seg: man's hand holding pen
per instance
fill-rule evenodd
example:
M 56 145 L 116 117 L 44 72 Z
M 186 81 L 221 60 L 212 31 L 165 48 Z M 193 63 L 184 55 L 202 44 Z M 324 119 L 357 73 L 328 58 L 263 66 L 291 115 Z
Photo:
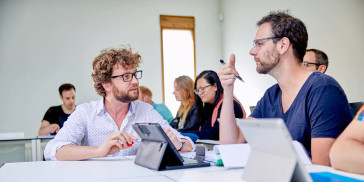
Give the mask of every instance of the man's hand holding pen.
M 231 54 L 229 61 L 229 63 L 224 64 L 219 70 L 218 75 L 225 92 L 227 91 L 231 91 L 233 92 L 234 87 L 234 83 L 236 79 L 239 75 L 235 68 L 235 55 L 233 54 Z

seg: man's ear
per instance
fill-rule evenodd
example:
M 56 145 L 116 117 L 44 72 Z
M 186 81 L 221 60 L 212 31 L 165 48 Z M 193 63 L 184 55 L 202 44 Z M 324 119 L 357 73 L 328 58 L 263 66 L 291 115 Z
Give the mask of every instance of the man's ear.
M 277 42 L 278 50 L 281 55 L 287 52 L 289 48 L 291 45 L 290 41 L 287 37 L 283 37 L 282 39 Z
M 103 83 L 102 84 L 102 85 L 106 92 L 107 91 L 111 91 L 112 89 L 112 85 L 110 81 L 109 82 Z
M 61 95 L 60 94 L 60 99 L 63 100 L 63 96 Z
M 325 73 L 326 71 L 326 67 L 327 69 L 326 65 L 320 65 L 317 70 L 322 73 Z

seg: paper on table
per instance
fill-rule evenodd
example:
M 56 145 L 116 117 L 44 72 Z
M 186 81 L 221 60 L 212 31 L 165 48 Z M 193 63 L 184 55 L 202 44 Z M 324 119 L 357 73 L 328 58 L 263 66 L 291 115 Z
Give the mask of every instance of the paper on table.
M 224 167 L 229 168 L 241 168 L 245 167 L 251 151 L 249 144 L 231 144 L 227 145 L 215 145 L 214 148 L 214 152 L 216 153 L 220 153 L 220 155 L 224 165 Z M 312 164 L 310 159 L 307 154 L 307 153 L 302 144 L 296 141 L 292 141 L 294 147 L 303 164 L 305 165 L 310 164 Z
M 180 156 L 187 158 L 193 159 L 196 155 L 196 152 L 184 152 L 179 154 L 182 155 Z
M 224 167 L 229 168 L 240 168 L 245 167 L 246 164 L 251 150 L 249 144 L 231 144 L 227 145 L 215 145 L 213 150 L 217 153 L 220 153 L 221 158 L 223 162 Z

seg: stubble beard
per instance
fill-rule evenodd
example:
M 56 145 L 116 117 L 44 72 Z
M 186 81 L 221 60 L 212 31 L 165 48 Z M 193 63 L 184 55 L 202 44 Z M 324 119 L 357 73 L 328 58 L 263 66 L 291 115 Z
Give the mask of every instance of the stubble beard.
M 115 85 L 113 85 L 113 87 L 112 91 L 115 98 L 116 99 L 121 102 L 126 103 L 131 103 L 129 102 L 134 101 L 138 99 L 139 95 L 139 91 L 137 88 L 137 94 L 135 95 L 131 95 L 127 93 L 123 93 L 123 92 L 117 89 Z M 133 85 L 133 87 L 138 87 L 134 85 Z
M 260 61 L 260 65 L 258 65 L 256 69 L 258 73 L 262 74 L 266 74 L 273 70 L 280 61 L 280 55 L 278 51 L 274 48 L 273 49 L 273 50 L 267 53 L 266 59 L 261 59 Z

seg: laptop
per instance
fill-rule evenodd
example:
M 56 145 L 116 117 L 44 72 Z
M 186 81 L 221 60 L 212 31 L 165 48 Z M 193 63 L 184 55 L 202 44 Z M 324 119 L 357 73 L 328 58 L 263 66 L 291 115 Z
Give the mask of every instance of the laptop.
M 251 148 L 251 152 L 243 173 L 243 179 L 249 181 L 277 181 L 281 182 L 288 181 L 301 181 L 308 182 L 313 181 L 306 171 L 292 143 L 292 138 L 283 120 L 279 118 L 280 119 L 237 119 L 237 124 L 241 130 Z
M 200 167 L 206 167 L 211 165 L 207 162 L 203 162 L 203 160 L 198 160 L 186 158 L 181 157 L 181 156 L 162 128 L 158 123 L 138 123 L 133 125 L 134 129 L 141 138 L 141 142 L 138 149 L 135 160 L 135 164 L 155 170 L 163 170 L 180 169 Z M 202 158 L 199 154 L 202 150 L 197 150 L 200 152 L 196 153 L 196 158 Z

